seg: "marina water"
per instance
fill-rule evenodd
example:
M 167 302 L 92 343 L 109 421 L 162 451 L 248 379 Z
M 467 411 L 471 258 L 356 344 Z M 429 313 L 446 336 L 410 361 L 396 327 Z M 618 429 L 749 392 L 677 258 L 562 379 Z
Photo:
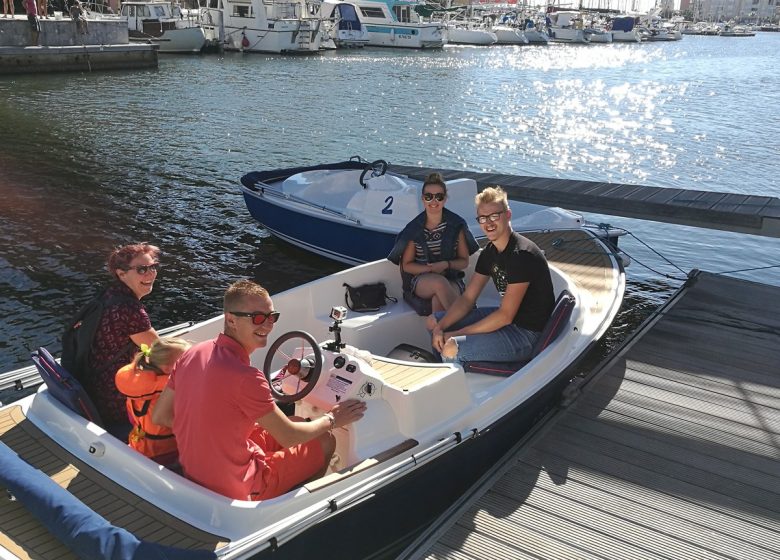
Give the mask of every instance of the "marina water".
M 339 270 L 342 266 L 287 246 L 269 235 L 249 217 L 238 187 L 240 176 L 249 171 L 343 160 L 354 155 L 401 164 L 777 196 L 780 117 L 780 34 L 760 33 L 753 38 L 685 37 L 684 41 L 663 44 L 448 47 L 440 51 L 361 50 L 328 52 L 310 57 L 249 55 L 161 56 L 157 71 L 0 77 L 0 372 L 29 364 L 29 351 L 43 344 L 57 352 L 63 321 L 106 281 L 105 256 L 113 246 L 143 239 L 163 248 L 163 267 L 152 295 L 144 300 L 156 327 L 219 314 L 223 288 L 239 277 L 255 278 L 273 293 Z M 624 307 L 602 350 L 602 354 L 634 328 L 673 291 L 692 267 L 717 272 L 780 264 L 777 240 L 591 214 L 589 219 L 625 227 L 637 237 L 624 237 L 620 245 L 633 257 Z M 735 273 L 740 277 L 780 285 L 780 268 Z

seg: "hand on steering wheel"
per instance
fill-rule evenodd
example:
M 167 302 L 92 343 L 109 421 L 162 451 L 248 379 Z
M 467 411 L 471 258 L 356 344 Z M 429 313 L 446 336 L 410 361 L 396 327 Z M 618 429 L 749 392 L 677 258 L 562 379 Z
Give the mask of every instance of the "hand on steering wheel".
M 388 163 L 384 160 L 379 159 L 372 162 L 369 166 L 364 169 L 360 176 L 359 181 L 362 187 L 367 189 L 367 184 L 364 180 L 368 172 L 371 171 L 371 178 L 379 177 L 385 174 L 388 167 Z
M 322 350 L 311 335 L 303 331 L 291 331 L 279 337 L 269 348 L 264 361 L 263 370 L 274 398 L 283 403 L 291 403 L 302 399 L 314 389 L 321 373 L 323 362 Z M 288 393 L 284 391 L 284 385 L 290 386 L 294 383 L 297 389 L 293 392 Z M 298 379 L 293 381 L 289 379 L 294 376 Z

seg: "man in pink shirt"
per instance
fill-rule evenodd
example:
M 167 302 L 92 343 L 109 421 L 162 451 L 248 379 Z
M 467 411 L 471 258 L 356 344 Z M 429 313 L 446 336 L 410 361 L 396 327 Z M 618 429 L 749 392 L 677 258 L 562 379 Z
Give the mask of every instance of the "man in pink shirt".
M 362 401 L 351 400 L 338 404 L 327 414 L 310 422 L 296 421 L 285 416 L 274 403 L 265 375 L 250 364 L 250 353 L 267 345 L 268 336 L 279 316 L 267 291 L 251 281 L 243 280 L 230 285 L 224 296 L 224 332 L 215 339 L 195 345 L 180 358 L 152 414 L 153 423 L 172 426 L 178 445 L 180 462 L 186 477 L 216 492 L 236 500 L 263 500 L 282 495 L 300 483 L 324 475 L 336 447 L 331 429 L 349 424 L 363 417 L 366 406 Z
M 32 45 L 39 45 L 39 36 L 41 28 L 37 13 L 38 7 L 37 9 L 36 0 L 24 0 L 24 5 L 31 28 Z

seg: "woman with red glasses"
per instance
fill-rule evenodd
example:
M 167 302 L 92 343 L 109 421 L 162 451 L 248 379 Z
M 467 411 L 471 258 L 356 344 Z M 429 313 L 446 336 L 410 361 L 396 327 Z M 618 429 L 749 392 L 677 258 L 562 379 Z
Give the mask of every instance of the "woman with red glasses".
M 125 398 L 118 390 L 115 383 L 115 375 L 118 369 L 132 361 L 142 344 L 150 346 L 157 340 L 158 336 L 143 305 L 140 300 L 152 291 L 158 272 L 160 251 L 158 247 L 145 243 L 118 246 L 108 257 L 107 269 L 115 281 L 102 293 L 103 311 L 92 341 L 86 372 L 74 372 L 81 380 L 87 392 L 91 396 L 106 427 L 112 427 L 111 432 L 121 436 L 124 432 L 123 427 L 130 429 L 130 422 L 127 414 Z
M 446 209 L 447 187 L 440 173 L 431 173 L 423 182 L 421 196 L 425 210 L 413 219 L 398 235 L 393 249 L 388 257 L 393 263 L 400 264 L 403 283 L 404 298 L 421 315 L 427 315 L 434 311 L 446 311 L 464 289 L 463 270 L 468 267 L 470 255 L 478 249 L 478 245 L 462 217 Z

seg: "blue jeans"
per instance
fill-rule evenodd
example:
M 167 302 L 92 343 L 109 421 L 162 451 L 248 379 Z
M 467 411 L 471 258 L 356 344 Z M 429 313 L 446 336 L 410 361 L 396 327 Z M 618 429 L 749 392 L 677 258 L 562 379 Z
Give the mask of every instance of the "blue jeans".
M 534 345 L 539 337 L 540 333 L 524 329 L 513 324 L 509 324 L 496 331 L 487 333 L 457 336 L 451 337 L 458 342 L 458 352 L 455 358 L 450 359 L 442 357 L 443 362 L 458 362 L 462 364 L 475 361 L 485 361 L 504 362 L 523 361 L 529 359 Z M 472 310 L 464 318 L 447 328 L 455 331 L 476 322 L 498 309 L 498 307 L 487 307 Z M 433 314 L 438 322 L 446 312 L 440 311 Z

